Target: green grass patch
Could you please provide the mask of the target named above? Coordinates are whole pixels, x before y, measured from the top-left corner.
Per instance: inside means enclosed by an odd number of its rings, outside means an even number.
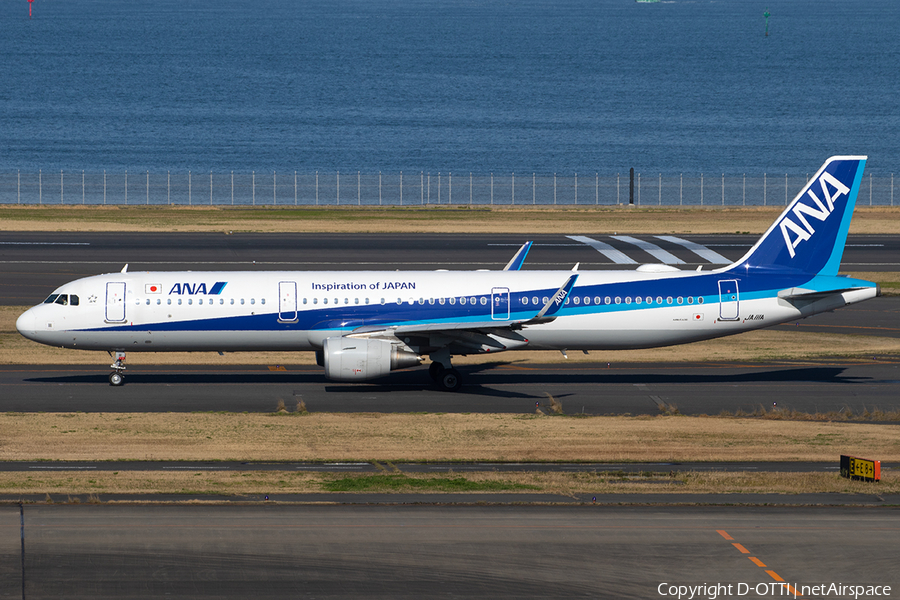
[[[400,474],[374,475],[347,477],[323,482],[322,489],[326,491],[338,492],[409,491],[470,492],[491,492],[517,490],[540,490],[540,486],[503,481],[470,481],[461,477],[443,477],[413,478]]]

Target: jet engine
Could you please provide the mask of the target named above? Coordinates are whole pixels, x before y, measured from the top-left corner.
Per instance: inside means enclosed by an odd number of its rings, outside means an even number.
[[[331,337],[324,340],[321,361],[327,378],[338,381],[359,381],[383,376],[394,370],[419,365],[422,359],[416,354],[402,349],[386,340],[348,337]]]

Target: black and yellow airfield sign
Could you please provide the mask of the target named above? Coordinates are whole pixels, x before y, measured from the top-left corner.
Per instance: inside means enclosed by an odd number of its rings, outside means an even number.
[[[880,482],[881,461],[865,459],[851,456],[841,455],[840,460],[840,475],[855,480],[859,480],[873,482]]]

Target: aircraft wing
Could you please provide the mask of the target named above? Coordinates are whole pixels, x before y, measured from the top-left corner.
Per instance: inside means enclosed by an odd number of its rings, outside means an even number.
[[[524,346],[528,340],[516,332],[527,327],[555,321],[556,315],[565,303],[578,277],[576,273],[571,275],[535,315],[526,319],[506,320],[448,322],[385,326],[364,326],[353,330],[348,336],[353,337],[397,337],[405,335],[425,334],[434,335],[446,338],[447,344],[454,343],[466,346],[481,345],[501,349],[506,349],[513,346]]]
[[[533,243],[532,241],[528,241],[522,246],[504,268],[503,270],[520,270]]]

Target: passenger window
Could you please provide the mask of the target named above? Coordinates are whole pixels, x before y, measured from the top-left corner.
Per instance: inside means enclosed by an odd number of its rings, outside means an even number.
[[[313,298],[313,303],[314,305],[318,303],[318,299],[317,298]]]
[[[402,303],[402,298],[399,298],[398,296],[396,303],[396,304],[401,305]]]
[[[619,296],[615,297],[615,304],[621,304],[621,297],[617,297]]]
[[[688,302],[688,304],[693,304],[693,297],[689,296],[687,300]]]
[[[367,296],[365,299],[365,303],[367,306],[370,302],[370,300]]]
[[[486,305],[487,304],[487,300],[486,297],[481,297],[480,301],[482,305]]]
[[[224,299],[220,298],[220,305],[224,305]]]
[[[150,299],[148,298],[146,301],[146,305],[150,305],[151,303]]]
[[[605,296],[605,304],[611,304],[611,298],[607,296],[606,298]],[[598,302],[599,304],[599,301]]]
[[[445,299],[443,298],[439,298],[438,301],[439,305],[443,306],[445,303]]]
[[[188,305],[192,305],[192,299],[188,299]]]
[[[161,305],[161,299],[157,299],[156,302],[157,305]]]
[[[465,305],[466,303],[466,298],[464,297],[460,297],[459,301],[461,305]]]
[[[182,305],[182,300],[180,297],[177,302],[177,303],[179,306]]]
[[[434,305],[435,301],[434,302],[434,298],[429,298],[429,301],[428,301],[430,305]]]
[[[703,304],[704,302],[704,298],[702,297],[698,297],[697,302],[698,300],[698,304]]]
[[[204,299],[200,298],[198,300],[198,305],[203,305],[203,300]]]
[[[229,303],[231,304],[229,305],[234,305],[235,301],[234,302],[234,298],[231,298]]]
[[[646,303],[651,304],[653,303],[653,298],[651,297],[647,297],[646,299]]]
[[[357,305],[359,304],[359,298],[355,298],[354,300],[354,304]]]
[[[172,301],[170,297],[168,300],[167,298],[167,305],[171,305],[172,303]]]
[[[631,297],[626,297],[625,300],[625,304],[631,304],[631,300],[632,301]]]
[[[380,304],[383,305],[385,305],[386,301],[385,302],[385,298],[382,297],[380,300]]]
[[[302,303],[304,305],[308,304],[307,303],[307,298],[303,298]]]
[[[528,303],[528,299],[527,297],[523,297],[521,300],[521,301],[523,305],[527,305]]]
[[[584,304],[589,305],[590,303],[590,297],[584,297]]]
[[[328,300],[327,298],[323,298],[323,304],[328,304]]]
[[[250,304],[253,305],[255,305],[255,298],[251,298],[250,300]]]
[[[532,299],[532,303],[536,305],[539,304],[538,297],[533,297]]]
[[[448,299],[450,305],[455,305],[456,300],[454,297],[450,297],[449,300]]]
[[[241,298],[243,299],[240,299],[240,304],[243,305],[245,304],[245,299]]]
[[[640,297],[636,297],[635,300],[636,304],[641,304],[642,302],[642,298]],[[630,300],[626,299],[626,303],[629,303],[629,301]]]
[[[683,297],[679,296],[676,300],[677,304],[681,305],[683,302]]]
[[[424,305],[424,300],[423,298],[419,298],[418,303],[420,305]]]
[[[542,303],[545,304],[548,302],[548,298],[547,297],[543,297],[542,299]]]

